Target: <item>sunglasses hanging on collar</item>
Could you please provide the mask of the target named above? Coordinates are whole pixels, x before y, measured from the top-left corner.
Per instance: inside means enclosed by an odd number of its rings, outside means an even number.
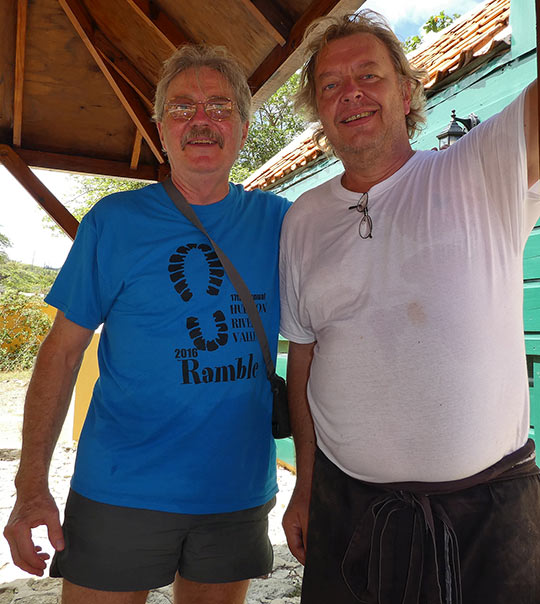
[[[359,223],[358,230],[360,238],[365,239],[372,238],[372,234],[373,226],[372,220],[368,212],[368,192],[362,194],[362,195],[356,204],[348,208],[349,210],[354,209],[363,215]]]

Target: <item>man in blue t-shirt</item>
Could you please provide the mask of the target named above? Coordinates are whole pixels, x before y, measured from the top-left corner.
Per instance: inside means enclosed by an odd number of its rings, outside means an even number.
[[[107,196],[84,217],[68,258],[46,300],[58,310],[56,320],[39,353],[26,400],[21,461],[16,479],[17,500],[5,531],[15,564],[30,573],[42,576],[49,556],[33,546],[30,528],[45,524],[55,552],[50,576],[63,577],[63,603],[137,603],[146,601],[148,590],[174,582],[175,602],[242,604],[251,578],[267,574],[272,568],[272,551],[267,534],[267,517],[277,491],[274,441],[271,432],[272,396],[260,347],[246,310],[207,238],[181,214],[160,183],[137,190]],[[183,194],[207,230],[235,266],[251,291],[275,357],[279,322],[278,241],[288,201],[270,194],[250,192],[228,182],[229,172],[247,136],[251,96],[242,68],[223,49],[199,45],[181,47],[166,63],[157,88],[154,117],[170,163],[172,184]],[[100,371],[81,436],[63,527],[48,488],[48,466],[69,402],[84,351],[98,326],[102,325],[98,355]]]

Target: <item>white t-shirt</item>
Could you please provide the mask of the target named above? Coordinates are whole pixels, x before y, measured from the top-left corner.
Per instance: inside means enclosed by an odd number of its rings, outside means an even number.
[[[361,239],[357,231],[361,215],[354,208],[361,194],[344,189],[339,176],[300,196],[286,216],[281,241],[282,334],[295,343],[316,343],[308,386],[308,396],[320,449],[348,475],[371,482],[414,481],[443,481],[459,479],[479,472],[525,444],[529,427],[529,404],[522,315],[522,253],[528,235],[540,213],[539,197],[527,196],[527,174],[522,95],[500,114],[484,122],[445,151],[418,151],[398,172],[370,189],[368,207],[373,223],[373,239]]]

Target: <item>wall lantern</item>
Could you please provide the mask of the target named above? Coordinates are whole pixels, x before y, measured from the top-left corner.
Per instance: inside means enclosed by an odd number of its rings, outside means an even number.
[[[473,113],[470,114],[468,118],[462,118],[456,117],[455,110],[452,110],[450,123],[445,130],[437,135],[439,142],[439,150],[443,149],[453,144],[474,127],[480,123],[480,119]],[[459,123],[463,124],[464,127],[460,127]]]

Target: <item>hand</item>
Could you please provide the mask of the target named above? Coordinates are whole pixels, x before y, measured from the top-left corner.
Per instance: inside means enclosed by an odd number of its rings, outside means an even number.
[[[307,539],[307,533],[309,513],[310,493],[309,489],[301,491],[295,488],[288,506],[283,517],[282,523],[286,536],[288,545],[291,552],[298,561],[305,566]]]
[[[19,494],[7,524],[4,530],[4,535],[9,544],[13,561],[16,566],[29,573],[39,576],[43,576],[49,554],[41,551],[41,547],[35,545],[32,540],[31,529],[43,525],[47,526],[49,541],[56,551],[64,550],[64,542],[62,529],[60,523],[58,509],[50,493],[46,490],[45,494],[34,495],[27,497]]]

